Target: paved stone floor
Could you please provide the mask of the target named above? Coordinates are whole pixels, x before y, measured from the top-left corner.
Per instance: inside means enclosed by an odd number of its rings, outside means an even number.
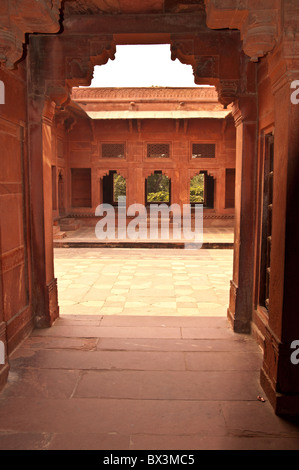
[[[267,400],[263,403],[256,398],[264,393],[259,384],[259,373],[262,357],[259,349],[251,337],[233,333],[226,320],[226,308],[228,292],[227,280],[231,273],[232,252],[224,250],[192,253],[185,250],[164,251],[132,250],[130,254],[124,250],[62,250],[56,250],[56,265],[62,314],[51,329],[34,331],[12,355],[9,382],[0,396],[0,449],[175,450],[299,449],[299,427],[276,416]],[[105,288],[99,287],[105,279]],[[138,306],[129,302],[141,302]]]
[[[61,314],[75,314],[82,313],[89,314],[154,315],[221,316],[225,315],[228,303],[229,287],[232,276],[232,250],[138,249],[72,249],[55,249],[55,274],[58,278],[59,286],[59,302]]]

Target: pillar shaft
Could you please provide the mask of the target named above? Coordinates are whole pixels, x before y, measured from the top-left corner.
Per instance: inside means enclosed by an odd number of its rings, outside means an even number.
[[[34,182],[31,186],[31,211],[32,251],[33,261],[32,265],[33,287],[33,310],[35,317],[35,323],[37,327],[46,327],[51,325],[58,315],[57,288],[57,282],[54,276],[53,247],[52,204],[51,171],[52,141],[52,122],[54,115],[54,104],[49,100],[45,101],[43,96],[29,96],[29,124],[28,128],[30,169],[30,180]]]
[[[241,333],[249,333],[251,330],[251,323],[253,304],[253,278],[254,256],[254,220],[255,198],[255,168],[257,144],[257,120],[256,97],[241,97],[234,107],[234,115],[236,127],[236,181],[235,204],[235,234],[233,276],[231,283],[228,317],[235,331]]]

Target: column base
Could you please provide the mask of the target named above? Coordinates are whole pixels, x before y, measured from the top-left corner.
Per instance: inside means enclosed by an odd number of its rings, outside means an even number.
[[[299,418],[299,364],[292,363],[291,356],[293,350],[288,342],[283,343],[278,339],[268,325],[265,330],[264,349],[264,358],[260,376],[261,384],[276,414],[281,416],[290,417],[295,417]]]
[[[36,315],[35,320],[35,324],[36,328],[46,328],[51,327],[54,322],[59,316],[58,295],[57,284],[57,280],[55,277],[45,288],[45,306],[43,314]]]
[[[234,332],[241,334],[251,334],[251,320],[242,318],[243,311],[238,312],[238,296],[240,295],[240,291],[234,281],[231,281],[230,286],[230,299],[229,306],[227,312],[227,317],[230,324]]]
[[[274,388],[273,384],[263,368],[262,367],[260,374],[260,382],[263,389],[270,403],[273,408],[276,415],[289,419],[293,418],[294,419],[299,420],[299,393],[294,395],[288,394],[277,393]]]

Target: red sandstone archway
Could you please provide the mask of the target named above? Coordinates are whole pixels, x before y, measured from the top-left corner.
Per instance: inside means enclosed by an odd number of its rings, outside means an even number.
[[[30,225],[24,244],[30,249],[32,264],[25,265],[23,252],[19,248],[5,254],[5,269],[14,266],[29,267],[27,273],[30,279],[30,299],[22,308],[26,315],[10,321],[10,333],[22,336],[34,314],[37,327],[50,326],[58,314],[55,281],[51,267],[53,254],[51,248],[52,227],[51,220],[51,193],[49,185],[51,172],[47,159],[53,130],[53,114],[58,109],[65,111],[69,98],[69,89],[75,85],[89,85],[93,65],[104,63],[108,57],[112,58],[114,41],[159,41],[171,42],[173,54],[194,67],[196,83],[212,83],[217,86],[220,100],[224,105],[234,102],[233,112],[237,130],[236,208],[234,263],[229,316],[236,331],[250,332],[253,310],[255,329],[261,329],[261,343],[265,350],[265,358],[262,373],[263,384],[273,404],[279,412],[298,411],[298,374],[289,361],[289,343],[298,324],[296,291],[297,267],[296,259],[298,218],[293,216],[297,209],[296,175],[298,164],[298,109],[290,101],[290,83],[297,78],[298,58],[294,52],[298,47],[298,10],[296,2],[270,2],[260,7],[257,2],[205,0],[205,11],[198,15],[191,14],[182,22],[180,16],[169,18],[161,0],[151,11],[149,2],[130,2],[131,13],[151,13],[155,21],[149,22],[144,14],[129,24],[123,14],[128,12],[124,6],[108,25],[108,15],[66,15],[63,19],[63,32],[56,34],[60,31],[59,12],[61,0],[14,2],[3,0],[3,12],[10,12],[1,17],[1,66],[11,69],[24,53],[25,33],[35,33],[38,26],[39,35],[30,34],[26,37],[28,57],[28,105],[28,115],[26,115],[26,92],[19,93],[22,113],[12,116],[8,111],[6,124],[11,138],[15,131],[15,122],[28,131],[29,170],[31,183],[30,214],[25,213]],[[263,164],[263,143],[265,131],[270,126],[275,127],[275,167],[279,169],[274,185],[272,257],[269,312],[261,312],[255,304],[254,283],[258,277],[259,225],[255,223],[255,203],[260,206],[256,198],[256,176],[261,177],[261,171],[256,172],[257,152],[260,158],[259,165]],[[0,307],[1,336],[5,341],[7,325]],[[263,100],[257,98],[257,79],[263,93]],[[262,56],[263,60],[257,77],[256,61]],[[18,135],[23,151],[27,143],[26,138]],[[17,80],[22,81],[27,72],[25,66]],[[20,88],[14,85],[6,91],[13,93]],[[261,149],[257,149],[257,137],[261,138]],[[66,118],[64,124],[67,129],[72,123]],[[99,31],[108,32],[107,36],[99,35]]]
[[[64,125],[67,130],[73,123],[68,114],[71,86],[90,85],[93,68],[96,64],[105,64],[109,59],[114,59],[117,41],[113,35],[89,38],[91,31],[83,32],[80,52],[76,51],[75,57],[72,43],[74,39],[70,30],[67,26],[62,37],[52,38],[45,36],[32,38],[32,50],[29,58],[33,70],[30,87],[36,93],[32,94],[32,104],[40,103],[41,122],[45,122],[47,132],[40,132],[39,138],[41,147],[48,145],[46,152],[50,150],[50,145],[45,143],[46,134],[51,135],[51,129],[55,111],[65,114]],[[170,43],[172,58],[192,65],[196,83],[209,83],[217,86],[220,102],[226,106],[234,100],[239,86],[240,77],[239,56],[239,32],[233,32],[228,35],[222,32],[213,33],[213,39],[217,44],[218,59],[208,59],[211,46],[206,40],[210,33],[207,29],[199,35],[186,39],[180,35],[162,36],[162,42]],[[45,258],[47,278],[45,305],[46,310],[39,304],[37,322],[39,326],[51,324],[58,314],[57,299],[55,304],[56,288],[56,282],[52,268],[53,260],[48,248],[47,253],[48,262]],[[50,205],[46,200],[43,208],[45,224],[45,234],[42,245],[52,246],[48,241],[52,234],[49,225],[49,211]],[[33,160],[38,158],[36,142],[37,135],[31,129],[32,143],[31,147]],[[57,79],[57,64],[64,65],[65,75]],[[33,199],[38,211],[42,200],[37,195]],[[187,204],[189,199],[187,185],[185,192],[180,195]],[[229,70],[230,78],[222,79],[223,70]],[[44,181],[46,185],[48,174],[44,167]],[[172,180],[172,170],[168,169],[167,176]],[[35,111],[32,117],[34,122],[39,115]],[[195,52],[200,49],[204,55],[200,56]],[[229,60],[226,53],[228,46],[230,50]],[[43,57],[40,56],[39,50],[43,50]],[[51,293],[51,300],[48,304],[49,298],[48,292]],[[57,46],[53,48],[53,39]],[[183,174],[174,176],[181,178]],[[41,278],[38,273],[36,280]],[[248,61],[244,60],[244,67]],[[38,62],[39,68],[35,70]],[[50,62],[51,68],[47,67]],[[211,63],[212,67],[206,65]]]

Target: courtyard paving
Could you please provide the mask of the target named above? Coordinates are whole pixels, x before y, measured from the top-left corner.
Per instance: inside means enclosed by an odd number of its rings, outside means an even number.
[[[9,382],[0,395],[0,449],[69,450],[236,450],[243,449],[299,450],[299,426],[275,416],[267,399],[264,403],[257,398],[264,395],[258,380],[263,355],[251,336],[235,334],[229,326],[226,317],[229,281],[232,267],[232,252],[228,250],[201,250],[194,252],[183,250],[157,250],[57,249],[55,253],[55,263],[58,280],[61,315],[52,328],[33,331],[11,356]]]
[[[138,249],[72,249],[55,249],[55,274],[58,278],[60,312],[65,315],[72,314],[132,315],[185,316],[225,316],[228,303],[228,296],[230,281],[232,277],[232,250]]]

